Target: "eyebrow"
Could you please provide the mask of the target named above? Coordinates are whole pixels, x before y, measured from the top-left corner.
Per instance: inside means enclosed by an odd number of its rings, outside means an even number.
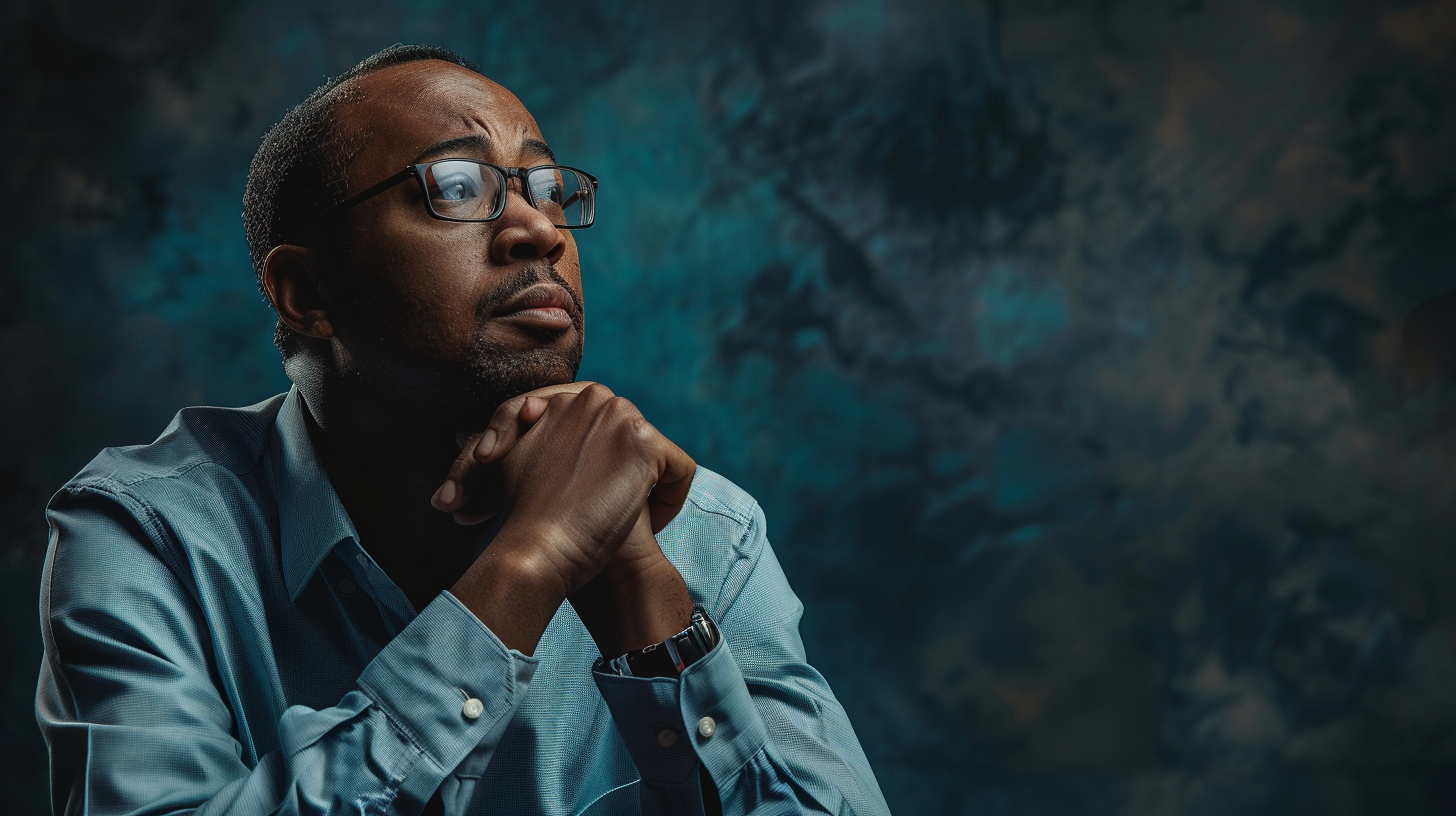
[[[430,146],[415,158],[414,163],[421,163],[435,157],[441,157],[447,154],[468,151],[480,153],[488,150],[493,145],[489,138],[480,134],[471,134],[442,141]],[[554,165],[557,161],[554,153],[544,141],[532,138],[522,140],[522,152],[529,155],[544,156]]]

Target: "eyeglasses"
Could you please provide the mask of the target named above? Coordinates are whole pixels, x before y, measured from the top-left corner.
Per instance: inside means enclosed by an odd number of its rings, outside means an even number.
[[[334,213],[346,210],[413,176],[419,182],[429,214],[436,219],[459,222],[488,222],[503,214],[512,180],[517,180],[522,195],[533,207],[547,216],[557,228],[570,229],[588,228],[593,224],[597,179],[584,171],[564,166],[548,165],[526,168],[509,168],[468,159],[447,159],[412,165],[347,199],[334,208]]]

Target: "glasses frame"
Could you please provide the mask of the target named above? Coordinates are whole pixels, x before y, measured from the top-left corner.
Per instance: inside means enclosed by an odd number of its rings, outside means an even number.
[[[482,223],[495,220],[503,214],[513,179],[519,179],[521,191],[527,190],[527,175],[533,171],[550,169],[578,173],[589,181],[593,199],[590,220],[582,225],[552,225],[560,229],[587,229],[595,223],[595,196],[599,185],[595,176],[580,169],[562,165],[539,165],[531,167],[504,167],[475,159],[461,158],[445,158],[411,165],[350,197],[333,208],[331,214],[342,212],[393,187],[411,177],[415,178],[420,187],[424,205],[428,214],[438,220],[460,223]],[[485,218],[458,218],[438,214],[431,205],[429,192],[425,176],[430,167],[443,162],[464,161],[490,168],[503,178],[490,215]],[[540,211],[532,197],[521,192],[521,196],[535,209]]]

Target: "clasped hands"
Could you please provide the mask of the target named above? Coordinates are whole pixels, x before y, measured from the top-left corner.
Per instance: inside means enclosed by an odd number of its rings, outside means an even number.
[[[686,500],[697,464],[648,422],[632,404],[598,383],[577,382],[535,390],[501,404],[484,430],[463,440],[462,450],[431,502],[439,510],[452,513],[459,524],[475,524],[505,510],[508,518],[492,542],[451,591],[510,647],[529,654],[562,600],[569,600],[607,658],[659,641],[687,626],[692,604],[680,574],[659,548],[654,537],[681,509]]]

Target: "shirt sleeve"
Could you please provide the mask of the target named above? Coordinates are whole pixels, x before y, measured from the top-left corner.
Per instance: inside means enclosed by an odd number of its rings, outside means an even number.
[[[235,733],[231,707],[217,687],[207,624],[187,587],[163,561],[138,516],[145,508],[125,507],[126,497],[72,489],[52,502],[50,548],[42,584],[41,619],[45,652],[37,695],[37,716],[51,755],[52,810],[57,814],[95,816],[189,812],[243,816],[256,814],[417,813],[443,780],[471,751],[497,743],[526,692],[537,662],[507,648],[449,593],[442,594],[375,657],[339,704],[319,711],[296,705],[283,711],[278,723],[278,748],[249,767]],[[478,717],[465,716],[463,690],[483,705]]]
[[[808,664],[798,628],[803,609],[766,539],[764,516],[757,505],[735,552],[747,580],[733,580],[740,564],[731,569],[727,586],[742,586],[739,591],[707,603],[724,637],[710,653],[686,669],[680,678],[632,678],[595,672],[595,680],[642,778],[641,798],[643,814],[702,813],[698,771],[700,763],[716,784],[723,814],[775,813],[888,814],[888,807],[846,714],[822,676]]]

